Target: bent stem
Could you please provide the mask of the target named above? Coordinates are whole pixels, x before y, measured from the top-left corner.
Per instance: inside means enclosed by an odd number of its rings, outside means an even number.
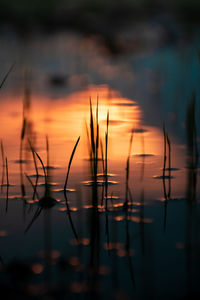
[[[67,194],[66,189],[67,191],[67,186],[70,170],[71,164],[77,147],[80,140],[80,136],[79,136],[74,147],[68,164],[68,168],[65,182],[64,187],[64,195],[67,209],[67,213],[72,230],[77,241],[78,241],[78,236],[73,223],[70,211],[69,202],[68,204]]]

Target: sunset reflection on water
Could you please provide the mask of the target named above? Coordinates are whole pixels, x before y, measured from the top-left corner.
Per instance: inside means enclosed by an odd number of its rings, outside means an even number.
[[[133,181],[141,185],[140,178],[141,164],[145,165],[145,173],[147,176],[146,184],[148,189],[157,191],[157,184],[153,176],[161,174],[163,155],[163,133],[161,129],[148,126],[144,124],[142,113],[137,101],[124,98],[118,92],[111,89],[107,85],[91,86],[85,90],[71,94],[63,98],[51,100],[46,97],[31,95],[31,100],[28,117],[31,126],[30,138],[34,139],[34,145],[45,163],[46,155],[46,150],[45,137],[48,136],[50,147],[50,165],[55,168],[54,173],[56,181],[61,179],[62,181],[69,157],[76,140],[80,135],[81,139],[73,164],[72,177],[75,184],[80,184],[80,171],[84,173],[85,167],[89,156],[88,151],[88,141],[86,133],[86,123],[88,127],[90,114],[89,101],[91,99],[94,112],[98,98],[100,137],[104,142],[105,138],[107,111],[109,111],[109,136],[108,151],[109,167],[110,171],[116,173],[118,177],[123,176],[128,152],[131,132],[133,129],[134,134],[133,139],[133,145],[131,155],[134,166],[133,171],[135,177]],[[2,128],[1,137],[4,144],[6,155],[8,158],[11,181],[13,174],[18,175],[18,167],[15,162],[19,159],[19,148],[22,123],[23,97],[19,99],[12,98],[2,103],[1,111],[0,115],[2,124]],[[23,154],[24,159],[31,160],[31,154],[27,156],[26,149],[24,149]],[[176,160],[176,168],[182,161],[182,157],[178,156]],[[33,165],[29,164],[23,168],[31,173],[30,168],[33,169]],[[28,147],[27,143],[24,143],[24,148]],[[125,178],[119,178],[123,182]],[[16,176],[14,180],[19,181]]]
[[[118,272],[132,278],[135,262],[147,251],[149,246],[149,234],[158,238],[162,248],[165,231],[171,232],[171,245],[166,239],[165,250],[169,247],[175,252],[185,248],[176,245],[184,245],[178,230],[184,228],[182,214],[179,210],[179,202],[183,211],[187,181],[186,173],[191,174],[185,167],[185,157],[186,147],[177,143],[174,136],[168,136],[171,142],[170,163],[167,151],[166,172],[163,177],[164,145],[163,123],[160,127],[149,126],[145,122],[141,108],[136,100],[124,98],[106,85],[91,86],[86,89],[58,99],[49,99],[43,96],[30,95],[30,102],[25,98],[7,98],[1,105],[0,117],[2,125],[1,136],[5,155],[8,159],[8,173],[10,186],[6,184],[6,172],[4,176],[4,183],[1,187],[2,208],[1,215],[3,225],[0,229],[0,238],[7,239],[11,246],[9,252],[7,242],[2,246],[2,254],[6,260],[11,260],[14,256],[22,258],[36,256],[36,261],[31,263],[31,271],[35,276],[50,275],[50,268],[65,268],[76,276],[68,282],[69,293],[82,294],[93,288],[88,282],[80,281],[79,273],[93,275],[112,277],[110,271],[112,267],[106,256],[126,262]],[[105,182],[105,173],[99,151],[98,168],[95,181],[92,175],[86,126],[90,128],[90,98],[92,103],[93,114],[95,117],[98,98],[98,120],[100,131],[100,138],[105,144],[105,135],[107,128],[107,114],[109,110],[108,142],[108,168]],[[50,168],[43,168],[37,159],[39,174],[37,184],[37,197],[33,198],[36,175],[29,140],[43,161],[44,165]],[[69,160],[74,146],[79,136],[81,137],[72,162],[66,194],[66,199],[63,189]],[[20,140],[23,135],[23,114],[26,119],[27,128],[22,142],[23,154],[20,159]],[[152,253],[145,266],[146,270],[152,267]],[[131,152],[129,154],[130,140],[133,131],[133,140]],[[44,170],[48,171],[48,186],[45,181]],[[126,287],[126,278],[120,279]],[[177,227],[177,214],[180,221]],[[139,280],[143,280],[140,276],[136,269]],[[106,255],[101,258],[100,251]],[[16,238],[21,241],[16,245]],[[49,143],[49,153],[46,149]],[[174,230],[177,236],[174,240]],[[198,194],[200,189],[195,187]],[[128,170],[128,156],[130,161]],[[153,242],[150,246],[154,250]],[[82,257],[82,250],[86,257]],[[129,266],[127,272],[127,260]]]

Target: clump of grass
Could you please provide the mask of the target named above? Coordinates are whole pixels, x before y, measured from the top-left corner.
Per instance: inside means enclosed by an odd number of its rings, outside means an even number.
[[[35,151],[30,143],[32,154],[33,152],[33,157],[37,175],[38,175],[38,170],[37,163],[35,159],[37,157],[40,162],[44,173],[45,183],[45,189],[44,196],[40,198],[38,194],[36,188],[37,188],[36,184],[35,187],[32,181],[28,175],[26,175],[27,178],[31,184],[34,190],[35,195],[37,195],[39,201],[38,203],[38,207],[31,221],[27,227],[25,231],[25,233],[30,229],[32,225],[39,216],[43,209],[47,210],[51,208],[55,205],[56,201],[52,196],[51,198],[51,193],[50,186],[48,182],[47,171],[45,170],[48,169],[48,164],[46,169],[42,160],[42,159],[39,154]],[[47,139],[47,145],[48,143],[48,137]]]
[[[99,102],[97,97],[96,112],[96,117],[95,119],[95,114],[93,111],[91,97],[90,99],[90,126],[88,131],[87,123],[86,125],[86,129],[88,140],[90,160],[90,164],[91,174],[93,185],[94,190],[92,191],[96,193],[96,197],[94,194],[93,197],[94,204],[97,208],[98,203],[97,199],[98,197],[97,193],[98,177],[99,164],[98,166],[99,159],[102,163],[103,176],[102,195],[101,203],[103,206],[103,201],[105,198],[105,206],[107,211],[108,189],[108,151],[109,129],[109,110],[107,113],[106,128],[104,144],[102,139],[100,139],[100,130],[98,118]],[[101,158],[100,160],[99,157],[99,152],[101,152]]]
[[[45,209],[49,209],[53,207],[55,205],[56,201],[52,196],[51,198],[51,191],[49,181],[49,176],[48,172],[49,168],[49,144],[48,137],[46,137],[46,143],[47,161],[47,165],[46,169],[45,166],[41,157],[40,156],[33,147],[29,139],[29,142],[34,162],[36,173],[36,184],[34,185],[30,177],[26,174],[27,179],[28,179],[32,186],[34,190],[34,195],[36,195],[39,201],[38,203],[38,207],[31,221],[27,227],[25,231],[25,233],[28,231],[34,222],[39,216],[42,210]],[[70,213],[70,210],[67,198],[67,196],[66,192],[69,175],[71,164],[77,147],[80,139],[80,137],[79,137],[75,145],[70,158],[64,187],[64,194],[66,202],[67,210],[69,217],[71,226],[76,238],[78,239],[78,237],[74,227]],[[43,170],[45,181],[45,190],[44,197],[40,198],[37,192],[37,186],[39,173],[38,172],[38,168],[36,158],[38,159],[41,164]]]
[[[97,99],[96,114],[96,121],[93,113],[91,98],[90,99],[90,131],[88,135],[89,136],[90,152],[91,171],[94,182],[97,182],[98,164],[99,142],[99,132],[98,113],[98,101]]]
[[[89,151],[90,159],[90,168],[92,180],[92,190],[93,196],[92,194],[93,207],[94,209],[98,209],[98,197],[97,184],[98,184],[97,180],[99,155],[99,148],[100,144],[99,133],[98,112],[98,99],[97,97],[96,114],[96,120],[93,113],[92,102],[90,97],[90,126],[89,131],[86,123],[86,130],[88,138]]]

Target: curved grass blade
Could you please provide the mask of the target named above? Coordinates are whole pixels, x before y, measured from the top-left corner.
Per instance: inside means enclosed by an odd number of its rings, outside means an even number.
[[[33,200],[35,199],[36,191],[38,183],[39,175],[37,164],[36,158],[35,156],[35,152],[30,140],[28,138],[28,140],[32,154],[34,162],[35,169],[36,173],[36,181],[34,187]]]
[[[69,161],[67,174],[64,187],[64,194],[67,210],[67,212],[69,219],[70,224],[75,237],[78,242],[78,236],[75,229],[72,219],[70,212],[70,210],[67,197],[66,191],[68,179],[71,165],[74,155],[80,139],[80,136],[79,136],[74,147]]]
[[[64,192],[66,193],[67,184],[70,170],[71,165],[75,152],[80,139],[80,135],[77,140],[73,150],[69,161],[67,174],[64,186]]]
[[[39,196],[36,189],[37,186],[33,184],[33,183],[30,177],[25,173],[24,173],[30,183],[33,188],[34,192],[38,199],[39,201]],[[34,198],[33,199],[34,201]]]
[[[47,186],[47,176],[46,172],[45,167],[41,158],[38,153],[34,150],[34,151],[38,158],[42,166],[45,178],[45,183]]]
[[[91,97],[90,100],[90,128],[91,142],[93,157],[95,154],[95,144],[94,129],[94,124],[93,115],[92,108]]]

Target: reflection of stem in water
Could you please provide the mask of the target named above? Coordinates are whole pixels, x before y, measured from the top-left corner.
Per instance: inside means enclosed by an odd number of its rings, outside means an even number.
[[[32,219],[26,228],[24,232],[25,233],[29,232],[28,231],[31,227],[35,221],[39,216],[42,211],[43,208],[38,206],[34,215]]]
[[[135,288],[135,278],[133,265],[131,257],[130,246],[130,239],[129,228],[129,224],[128,205],[128,199],[129,193],[131,197],[131,201],[132,203],[132,198],[130,189],[129,188],[129,171],[130,167],[129,166],[130,162],[130,158],[132,146],[133,136],[134,131],[132,130],[130,139],[128,156],[127,160],[126,169],[126,185],[125,196],[125,200],[124,205],[125,213],[126,219],[125,217],[126,227],[126,250],[128,259],[128,263],[131,280],[134,288]]]
[[[111,256],[112,262],[112,274],[113,290],[115,294],[119,289],[120,287],[120,282],[118,272],[119,272],[118,259],[117,255],[113,255]],[[113,226],[112,230],[114,233],[114,242],[116,243],[118,239],[118,222],[113,221],[112,224]]]
[[[131,279],[134,289],[136,287],[135,284],[135,279],[133,263],[131,258],[130,243],[129,225],[128,213],[127,209],[126,212],[126,249],[128,261],[128,265]]]
[[[145,252],[145,245],[144,224],[145,226],[144,221],[144,191],[143,189],[141,195],[140,210],[140,229],[141,245],[142,253],[144,256]]]
[[[132,207],[133,203],[133,199],[132,195],[131,190],[132,189],[128,188],[128,192],[131,205]]]
[[[96,121],[93,115],[91,99],[90,100],[90,135],[88,132],[88,142],[90,146],[89,150],[90,156],[90,165],[92,181],[92,207],[89,218],[90,222],[90,252],[89,273],[88,284],[91,298],[94,299],[95,296],[97,296],[95,292],[96,288],[97,278],[98,280],[99,262],[99,256],[100,230],[98,204],[97,178],[98,166],[98,162],[99,140],[99,135],[98,112],[98,102],[97,100],[96,115]]]
[[[91,294],[92,300],[94,296],[97,296],[96,291],[96,286],[98,278],[99,265],[100,249],[100,224],[99,213],[97,203],[98,203],[98,199],[96,198],[98,194],[97,191],[97,184],[94,183],[92,189],[92,200],[93,206],[91,210],[90,221],[90,242],[91,240],[90,247],[90,260],[89,267],[90,271],[89,280],[89,286]]]
[[[51,278],[51,248],[52,250],[51,241],[51,235],[52,237],[51,228],[51,211],[49,210],[44,210],[44,249],[45,257],[46,269],[45,276],[46,282],[50,283],[49,282]]]
[[[108,217],[108,213],[107,211],[105,216],[106,220],[106,230],[107,244],[107,249],[109,249],[110,240],[109,235],[109,224]]]
[[[65,202],[67,209],[67,213],[71,227],[75,237],[78,242],[78,236],[74,225],[73,222],[70,211],[70,209],[68,201],[66,192],[64,192]]]

